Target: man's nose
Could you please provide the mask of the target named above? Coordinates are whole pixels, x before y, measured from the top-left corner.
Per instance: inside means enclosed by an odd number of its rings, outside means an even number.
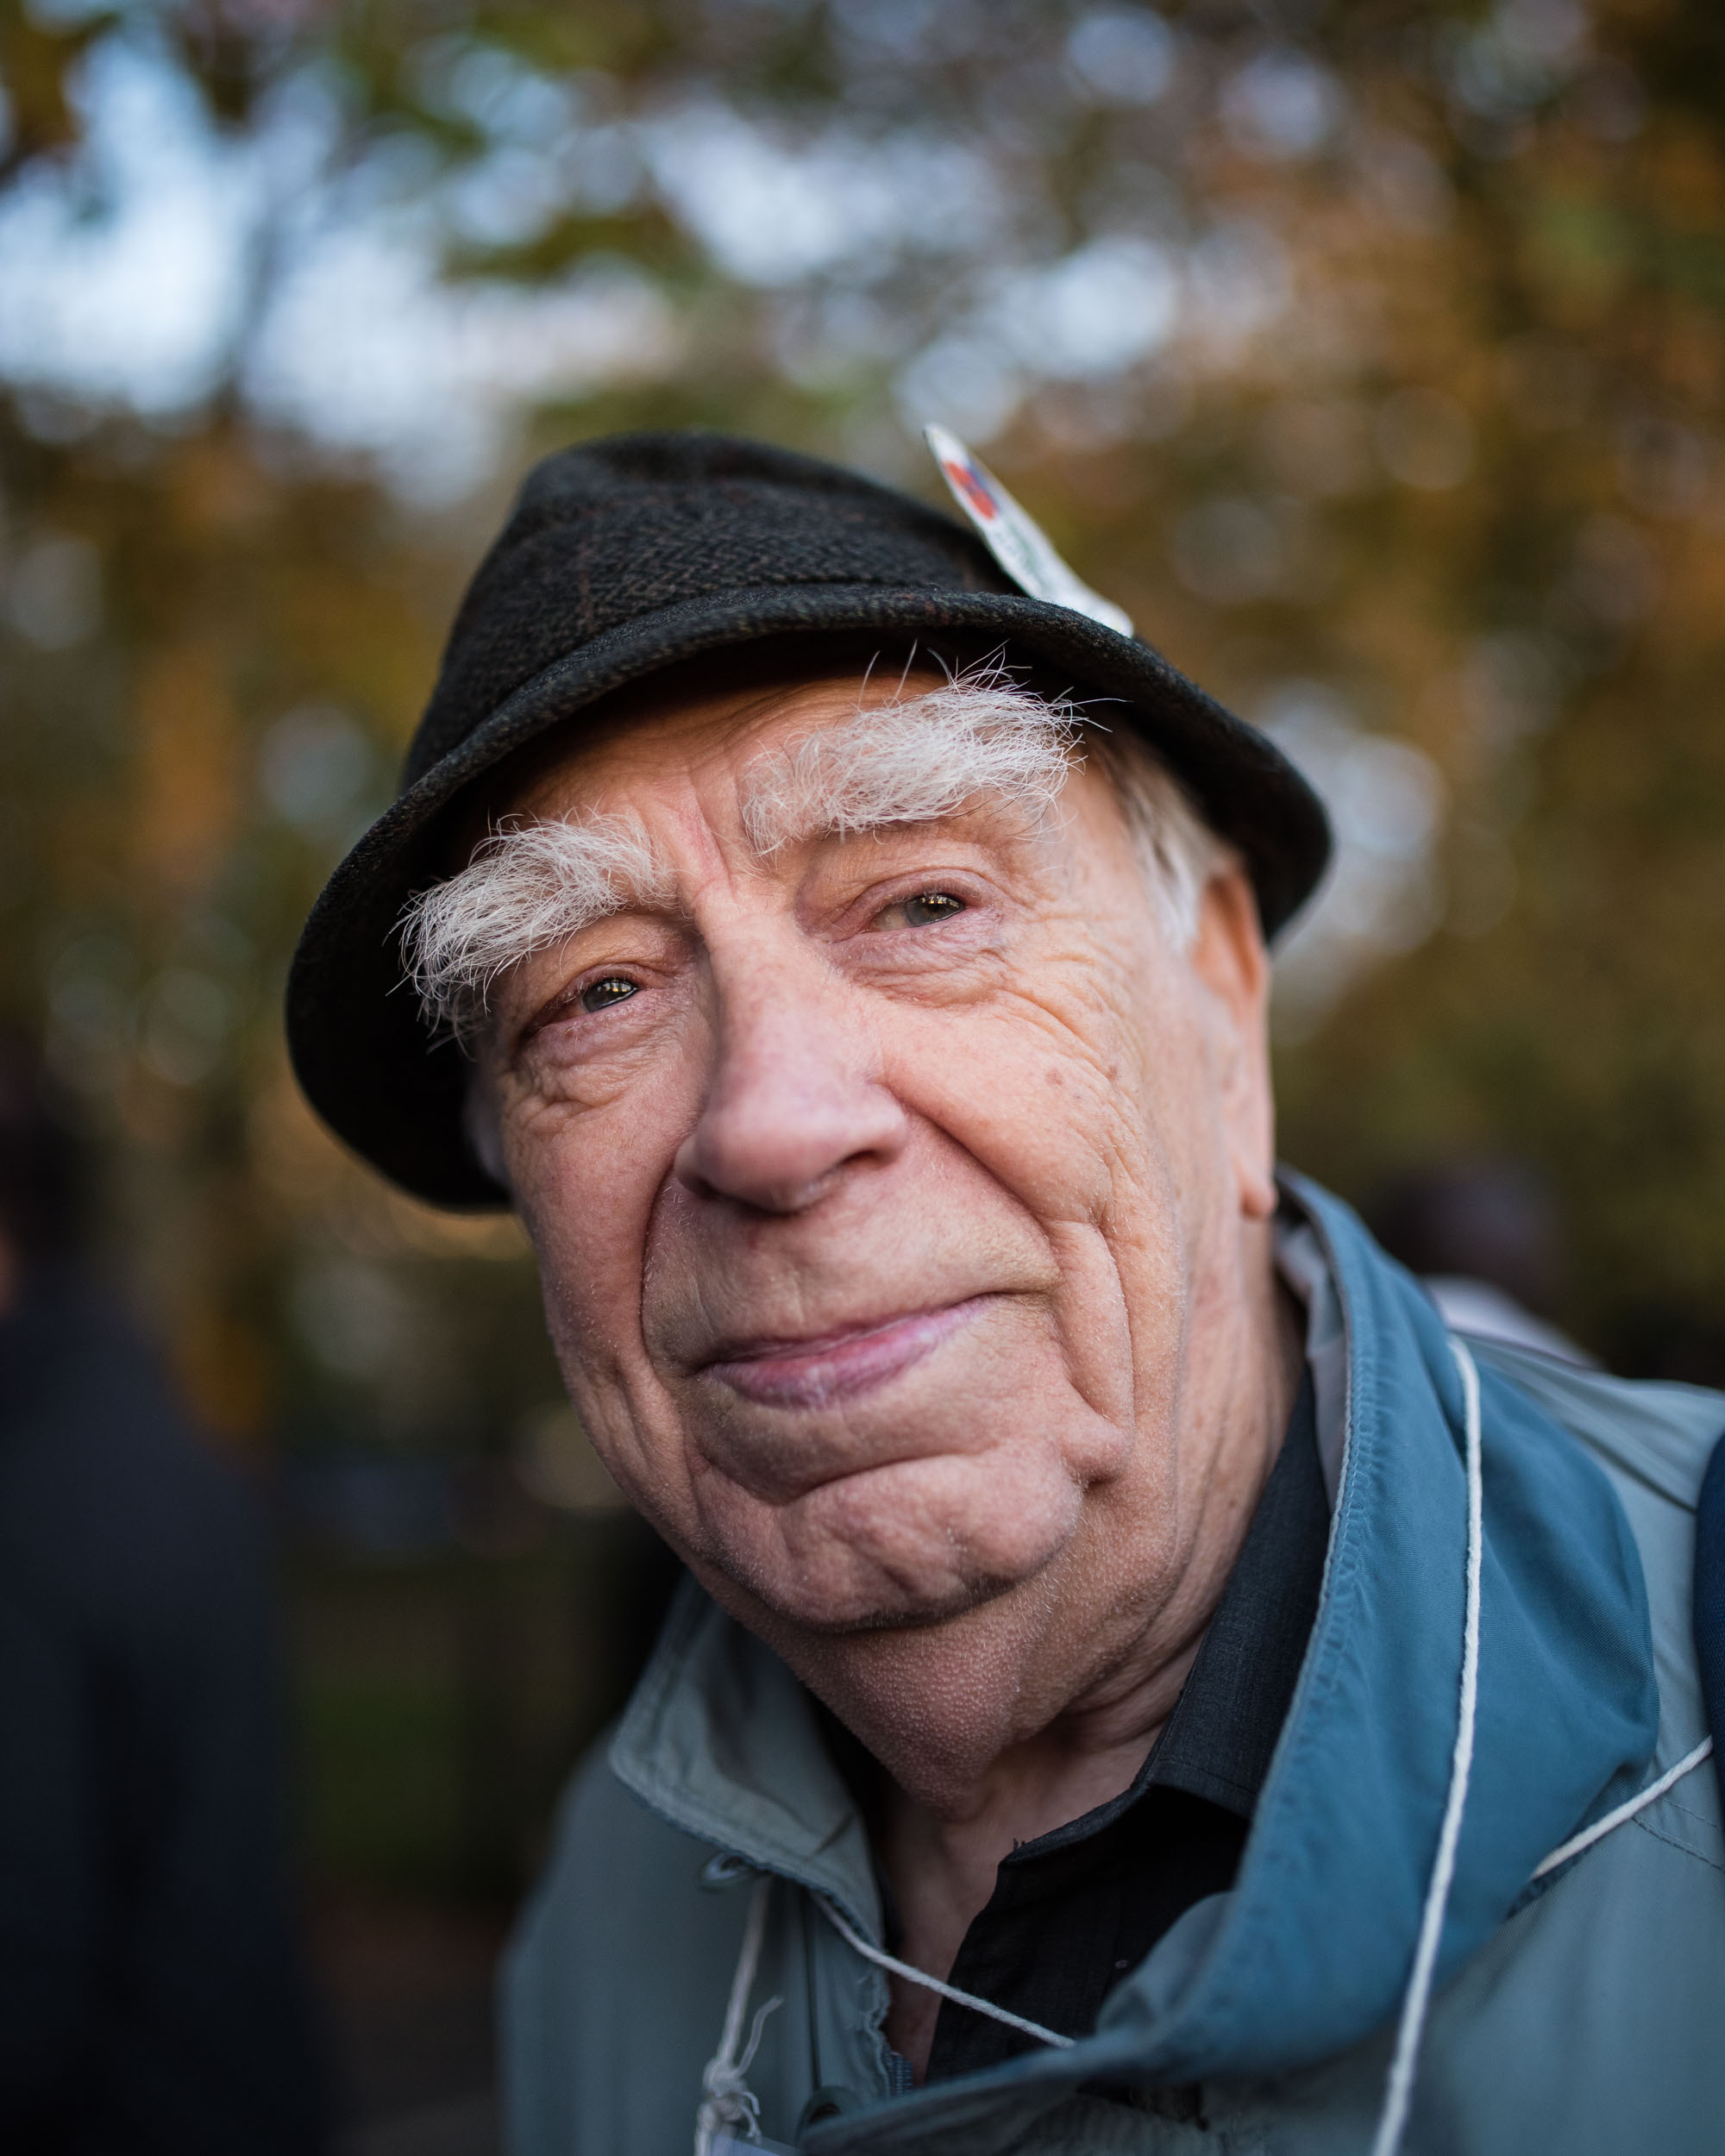
[[[764,1213],[787,1214],[806,1211],[831,1189],[847,1167],[887,1163],[898,1156],[908,1138],[907,1119],[894,1096],[871,1075],[869,1044],[807,979],[763,983],[758,976],[733,995],[721,996],[717,1062],[699,1120],[677,1152],[674,1170],[680,1182],[697,1194],[727,1199]]]

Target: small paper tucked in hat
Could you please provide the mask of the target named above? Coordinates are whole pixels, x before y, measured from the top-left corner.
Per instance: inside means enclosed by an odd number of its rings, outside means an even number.
[[[925,439],[954,497],[1000,565],[1030,596],[1076,611],[1126,636],[1133,634],[1133,624],[1125,611],[1086,585],[1057,551],[1043,530],[968,448],[947,429],[932,423],[924,429]]]

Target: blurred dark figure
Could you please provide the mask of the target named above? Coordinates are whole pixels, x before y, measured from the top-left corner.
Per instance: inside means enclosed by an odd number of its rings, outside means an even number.
[[[286,1890],[280,1706],[268,1551],[258,1507],[240,1479],[193,1439],[152,1360],[72,1262],[71,1147],[44,1106],[34,1064],[16,1042],[0,1037],[0,2151],[23,2156],[299,2156],[326,2146],[323,2096]]]
[[[1380,1245],[1422,1279],[1449,1325],[1462,1332],[1500,1338],[1582,1364],[1591,1358],[1546,1319],[1555,1300],[1559,1275],[1560,1238],[1555,1203],[1546,1183],[1530,1166],[1512,1159],[1486,1158],[1438,1165],[1405,1175],[1389,1186],[1366,1212],[1367,1223]]]

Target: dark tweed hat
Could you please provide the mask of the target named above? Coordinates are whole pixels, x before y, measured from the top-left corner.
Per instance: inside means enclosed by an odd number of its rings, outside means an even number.
[[[457,617],[437,685],[409,752],[400,795],[334,873],[304,928],[288,983],[287,1032],[295,1069],[310,1100],[339,1135],[386,1175],[424,1200],[453,1206],[501,1206],[506,1198],[474,1156],[462,1126],[469,1067],[459,1045],[431,1037],[404,981],[398,927],[410,896],[446,873],[452,823],[476,781],[514,752],[622,686],[690,658],[800,632],[880,634],[894,647],[1005,649],[1008,660],[1053,674],[1078,697],[1110,699],[1110,724],[1133,723],[1187,784],[1214,826],[1249,862],[1266,934],[1274,934],[1309,894],[1327,862],[1329,830],[1317,798],[1270,743],[1208,697],[1145,643],[1016,589],[978,538],[944,514],[844,469],[754,442],[692,432],[629,434],[568,448],[540,463],[527,480],[509,523],[480,566]]]

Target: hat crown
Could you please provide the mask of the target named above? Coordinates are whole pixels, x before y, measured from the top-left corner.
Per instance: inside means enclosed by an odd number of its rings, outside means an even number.
[[[637,433],[567,449],[541,461],[524,483],[510,520],[476,573],[451,632],[439,680],[409,755],[405,776],[410,785],[460,743],[475,723],[550,664],[625,623],[679,604],[776,587],[841,585],[909,590],[1006,591],[1013,588],[982,546],[950,517],[855,473],[787,451],[714,433]]]

